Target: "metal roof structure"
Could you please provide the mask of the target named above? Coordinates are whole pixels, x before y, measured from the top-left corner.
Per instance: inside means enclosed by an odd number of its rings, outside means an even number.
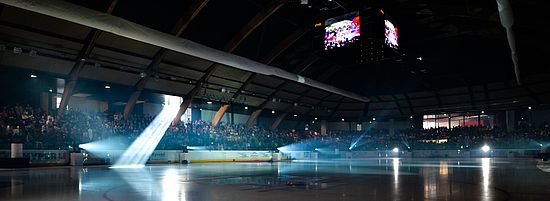
[[[544,10],[550,7],[548,2],[535,0],[511,1],[515,22],[513,26],[518,46],[522,85],[516,83],[505,29],[501,26],[496,1],[431,0],[400,0],[374,1],[370,4],[351,0],[310,0],[304,5],[301,1],[199,0],[159,2],[150,0],[145,1],[115,0],[73,1],[59,2],[86,11],[81,13],[97,14],[98,18],[111,23],[113,30],[106,30],[84,23],[85,19],[69,21],[31,11],[43,1],[22,2],[30,7],[23,9],[0,3],[0,66],[7,68],[21,68],[46,73],[72,81],[91,80],[127,86],[127,105],[138,102],[142,91],[155,92],[215,101],[230,104],[243,104],[258,109],[268,109],[309,116],[333,118],[353,118],[381,116],[407,116],[416,114],[512,108],[549,104],[550,100],[550,71],[545,60],[550,54],[545,46],[548,42],[548,13]],[[316,40],[314,24],[325,19],[361,9],[367,9],[373,5],[382,6],[395,19],[400,32],[400,46],[406,54],[397,58],[363,64],[341,65],[322,55]],[[130,27],[145,38],[129,38],[120,27]],[[146,36],[163,36],[161,40],[145,40]],[[179,39],[191,43],[170,44]],[[262,68],[250,68],[246,66],[259,66]],[[1,0],[5,3],[18,1]]]

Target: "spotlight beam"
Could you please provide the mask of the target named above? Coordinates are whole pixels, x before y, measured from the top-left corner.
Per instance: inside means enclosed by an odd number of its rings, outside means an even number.
[[[159,114],[147,127],[141,134],[132,144],[122,155],[115,164],[114,168],[127,167],[141,167],[145,164],[160,141],[174,118],[175,118],[178,111],[178,107],[177,100],[171,100],[174,99],[179,99],[179,97],[169,97],[165,96],[166,102],[165,106]]]
[[[357,147],[359,142],[361,141],[364,136],[365,136],[366,132],[363,132],[358,138],[353,141],[348,149],[351,150],[356,147]]]

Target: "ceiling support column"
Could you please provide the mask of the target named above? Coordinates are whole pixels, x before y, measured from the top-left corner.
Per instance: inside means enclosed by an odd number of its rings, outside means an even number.
[[[224,51],[228,52],[232,52],[255,30],[262,24],[271,16],[278,10],[284,6],[285,1],[280,1],[274,2],[270,4],[264,9],[253,17],[237,34],[233,36],[229,42],[224,46]],[[217,113],[220,113],[221,117],[228,109],[223,110],[220,108]],[[207,76],[200,79],[205,83],[211,75],[211,73]],[[214,70],[218,65],[214,64],[206,71]],[[202,84],[200,80],[195,87],[196,88],[200,89]],[[189,98],[193,98],[196,94],[188,94]],[[240,88],[236,93],[236,94],[240,93]],[[232,99],[236,98],[236,95],[234,95]],[[243,85],[240,87],[244,89]]]
[[[86,59],[88,58],[92,51],[95,43],[103,31],[94,28],[90,31],[86,37],[83,48],[82,48],[77,56],[75,63],[70,73],[70,79],[65,86],[62,97],[59,107],[57,111],[57,119],[61,118],[64,110],[68,104],[75,88],[81,71],[86,63]],[[113,0],[110,4],[106,12],[106,13],[111,14],[118,3],[118,0]]]
[[[179,124],[181,117],[186,111],[189,107],[192,101],[192,98],[186,98],[182,103],[179,108],[178,112],[176,116],[172,122],[172,125],[176,125]]]
[[[252,126],[263,110],[264,109],[258,109],[252,113],[247,121],[247,124],[246,124],[248,128],[252,127]]]
[[[261,112],[265,109],[267,105],[275,96],[275,95],[289,82],[285,81],[277,87],[274,92],[271,93],[262,104],[259,105],[257,110],[253,113],[251,115],[247,121],[247,126],[250,128],[255,120]]]
[[[272,125],[271,126],[271,130],[276,130],[277,128],[280,124],[285,118],[289,113],[287,112],[284,113],[279,115]]]
[[[64,110],[68,104],[78,81],[80,73],[86,64],[86,60],[89,56],[92,51],[95,42],[99,36],[103,32],[94,28],[92,31],[90,31],[85,40],[86,41],[84,46],[79,53],[77,57],[76,62],[73,67],[70,73],[69,81],[67,83],[64,88],[62,97],[61,102],[57,111],[57,119],[61,118]]]
[[[212,126],[216,126],[219,122],[223,116],[224,114],[228,109],[230,105],[231,104],[222,104],[222,105],[215,115],[213,120],[212,121]]]
[[[123,115],[126,119],[131,112],[142,91],[146,84],[150,79],[153,73],[155,72],[168,51],[167,49],[161,48],[155,55],[145,71],[145,76],[143,77],[135,84],[133,92],[129,98],[125,106]],[[181,36],[191,22],[200,12],[206,5],[210,0],[196,0],[193,4],[187,11],[185,15],[178,20],[178,22],[172,30],[172,34],[178,37]]]

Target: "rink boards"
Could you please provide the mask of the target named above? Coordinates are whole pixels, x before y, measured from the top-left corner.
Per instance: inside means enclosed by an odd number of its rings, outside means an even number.
[[[383,158],[388,157],[393,158],[397,157],[402,158],[477,158],[484,157],[507,158],[531,158],[536,156],[541,151],[536,149],[497,149],[487,152],[483,152],[479,150],[415,150],[394,152],[390,150],[386,151],[334,151],[326,152],[304,151],[277,152],[271,151],[252,151],[248,150],[242,151],[220,151],[214,150],[192,151],[185,153],[180,150],[155,150],[147,162],[149,163],[173,163],[185,161],[192,163],[205,162],[261,162],[291,160],[297,160],[334,159],[338,159],[353,158],[357,159],[364,158]],[[31,164],[69,164],[70,160],[70,152],[62,150],[23,150],[23,157],[29,158]],[[10,157],[10,150],[0,150],[0,157]],[[118,157],[122,151],[113,151],[110,155],[112,161]]]

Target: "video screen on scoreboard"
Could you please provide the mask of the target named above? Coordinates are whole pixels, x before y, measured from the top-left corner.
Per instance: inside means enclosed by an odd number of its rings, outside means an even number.
[[[389,46],[391,48],[397,49],[398,47],[398,31],[397,27],[395,27],[393,23],[388,20],[384,20],[385,24],[385,44]]]
[[[336,48],[345,46],[359,41],[360,33],[360,19],[359,12],[354,12],[341,16],[329,19],[325,21],[325,27],[324,46],[325,50],[330,50]]]

